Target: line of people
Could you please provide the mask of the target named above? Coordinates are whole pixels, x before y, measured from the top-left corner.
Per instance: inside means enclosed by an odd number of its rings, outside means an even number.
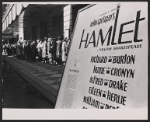
[[[30,41],[32,40],[22,40],[22,38],[19,39],[16,46],[16,52],[17,58],[22,59],[24,59],[28,61],[43,61],[41,62],[55,65],[59,65],[60,66],[65,65],[66,59],[68,54],[70,43],[70,39],[65,38],[64,40],[62,37],[54,38],[48,37],[48,38],[46,37],[42,40],[43,39],[39,40],[39,39],[35,41],[36,40]]]
[[[16,54],[16,45],[15,44],[11,44],[8,42],[7,42],[3,44],[3,47],[2,54],[10,56],[15,56]]]

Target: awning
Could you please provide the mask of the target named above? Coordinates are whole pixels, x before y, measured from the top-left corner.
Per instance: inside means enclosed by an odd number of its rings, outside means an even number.
[[[4,39],[5,40],[14,38],[14,36],[12,35],[2,35],[2,39]]]
[[[13,38],[13,29],[10,27],[6,28],[6,29],[2,34],[2,39],[9,39]]]
[[[5,28],[7,29],[3,31],[2,35],[5,34],[3,35],[8,35],[13,34],[13,29],[11,27],[7,27],[9,28]]]

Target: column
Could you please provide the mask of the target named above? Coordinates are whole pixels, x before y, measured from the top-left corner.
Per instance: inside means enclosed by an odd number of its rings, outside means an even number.
[[[24,41],[24,11],[21,11],[23,12],[19,15],[18,20],[18,25],[19,35],[19,39],[21,37]]]
[[[71,5],[68,5],[64,7],[64,17],[63,15],[64,19],[64,37],[68,37],[67,38],[70,36],[70,32],[72,28],[72,12]]]

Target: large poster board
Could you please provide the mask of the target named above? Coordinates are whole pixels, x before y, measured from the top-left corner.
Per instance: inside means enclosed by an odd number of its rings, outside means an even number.
[[[71,46],[69,54],[63,76],[57,100],[55,108],[76,109],[106,109],[113,108],[111,109],[130,108],[148,108],[148,6],[147,2],[119,2],[121,3],[114,2],[110,3],[108,2],[89,6],[79,11],[77,19]]]

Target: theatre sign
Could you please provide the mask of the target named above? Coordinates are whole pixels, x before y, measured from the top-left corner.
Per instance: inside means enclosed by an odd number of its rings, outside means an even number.
[[[91,5],[79,11],[77,19],[71,46],[70,50],[59,91],[57,100],[55,108],[59,108],[100,109],[106,109],[137,108],[146,108],[147,110],[148,104],[148,6],[146,2],[126,2],[115,3],[117,2],[110,3],[100,3],[95,5]]]

